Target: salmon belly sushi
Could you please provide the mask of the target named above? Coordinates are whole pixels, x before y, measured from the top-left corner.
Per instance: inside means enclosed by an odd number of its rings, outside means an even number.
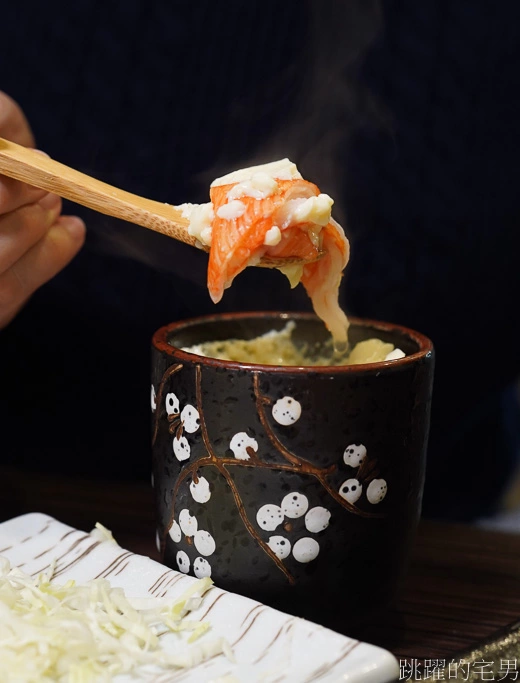
[[[288,261],[288,267],[279,267],[288,277],[293,288],[301,281],[311,300],[316,314],[322,319],[332,335],[336,344],[345,344],[347,340],[348,321],[339,304],[339,289],[343,271],[349,259],[349,244],[340,225],[331,218],[333,200],[327,195],[321,193],[316,185],[303,179],[294,164],[285,160],[237,171],[214,181],[210,189],[211,204],[198,207],[190,215],[190,231],[205,245],[210,245],[208,269],[208,290],[215,304],[222,298],[225,289],[230,287],[235,277],[248,266],[257,264],[266,256]],[[294,259],[309,262],[301,265],[292,265]]]

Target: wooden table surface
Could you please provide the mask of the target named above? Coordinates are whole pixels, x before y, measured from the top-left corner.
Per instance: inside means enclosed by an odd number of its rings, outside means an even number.
[[[422,521],[417,535],[408,576],[397,604],[374,623],[349,634],[389,649],[398,658],[449,658],[470,648],[520,617],[520,536],[479,529],[471,526]],[[75,527],[89,531],[97,521],[110,528],[121,546],[156,559],[153,497],[152,488],[142,483],[87,481],[0,468],[0,522],[26,512],[43,512]]]

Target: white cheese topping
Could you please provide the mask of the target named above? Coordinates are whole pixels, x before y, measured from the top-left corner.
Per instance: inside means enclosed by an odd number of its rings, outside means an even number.
[[[222,205],[217,211],[217,215],[221,218],[229,220],[236,219],[240,217],[245,213],[246,207],[244,203],[239,200],[234,200]]]
[[[245,213],[246,207],[239,197],[251,197],[260,200],[272,195],[279,189],[276,179],[297,179],[301,177],[295,164],[286,159],[238,170],[215,180],[212,186],[236,183],[227,194],[229,201],[218,209],[217,214],[221,219],[232,220],[237,219]],[[317,227],[309,235],[314,244],[318,245],[320,227],[327,225],[331,219],[332,199],[328,194],[320,194],[317,196],[305,197],[289,200],[279,215],[279,225],[273,226],[266,234],[264,242],[265,246],[275,246],[281,241],[281,231],[294,224],[309,223]],[[214,214],[212,202],[202,205],[186,203],[178,206],[184,218],[189,220],[189,234],[197,239],[204,246],[210,246],[212,237],[212,225]],[[294,280],[294,275],[289,279]]]
[[[214,219],[214,212],[212,202],[204,204],[191,204],[187,203],[178,206],[182,213],[183,217],[189,220],[188,234],[195,237],[202,245],[207,246],[211,245],[212,227],[212,223]]]
[[[264,240],[264,245],[271,246],[276,246],[281,240],[282,235],[279,226],[274,225],[266,232]]]
[[[297,179],[301,179],[302,177],[294,163],[286,158],[281,160],[261,165],[246,168],[234,171],[214,180],[211,187],[235,183],[239,183],[246,180],[250,180],[256,174],[261,172],[266,174],[273,178],[284,180]]]
[[[332,206],[334,202],[332,198],[326,194],[318,194],[320,195],[311,197],[296,205],[291,213],[290,224],[310,222],[321,226],[325,226],[330,222]]]
[[[278,188],[278,184],[274,178],[267,173],[263,172],[259,172],[253,175],[251,179],[240,182],[230,189],[227,195],[229,200],[239,199],[244,196],[251,197],[258,200],[264,199],[276,192]]]
[[[194,208],[199,206],[198,204],[188,203],[184,203],[179,205],[175,208],[181,210],[181,214],[183,218],[190,219]]]

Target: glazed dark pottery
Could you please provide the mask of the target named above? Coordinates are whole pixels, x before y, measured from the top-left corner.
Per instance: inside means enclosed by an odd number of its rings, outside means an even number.
[[[360,621],[391,600],[404,569],[421,508],[434,362],[432,343],[420,334],[395,325],[353,319],[349,336],[352,343],[374,336],[393,343],[407,354],[404,359],[347,367],[282,367],[221,361],[183,352],[179,347],[232,338],[251,339],[273,329],[282,329],[291,318],[298,323],[292,339],[325,340],[328,332],[312,314],[248,313],[207,317],[172,324],[158,330],[153,339],[152,407],[153,471],[157,507],[158,541],[165,564],[198,577],[209,575],[219,587],[246,595],[294,614],[336,627]]]

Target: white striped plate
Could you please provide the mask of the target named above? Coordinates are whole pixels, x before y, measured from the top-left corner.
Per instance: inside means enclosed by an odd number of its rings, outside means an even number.
[[[147,675],[139,681],[159,683],[178,681],[185,683],[257,683],[329,683],[340,681],[352,683],[385,683],[398,679],[399,669],[396,659],[386,650],[348,638],[318,625],[283,613],[241,596],[213,587],[207,592],[202,605],[192,617],[211,622],[211,629],[204,637],[224,636],[232,646],[236,662],[231,663],[223,654],[187,671],[183,670],[165,675]],[[36,575],[56,559],[56,581],[63,582],[74,578],[79,584],[98,577],[107,577],[113,587],[121,587],[129,597],[165,597],[176,599],[195,579],[170,569],[148,558],[131,553],[108,541],[97,541],[87,533],[73,529],[46,515],[33,513],[0,523],[0,554],[29,574]],[[127,676],[118,676],[117,683],[128,683],[137,679]],[[182,647],[182,641],[167,640],[168,647]]]

